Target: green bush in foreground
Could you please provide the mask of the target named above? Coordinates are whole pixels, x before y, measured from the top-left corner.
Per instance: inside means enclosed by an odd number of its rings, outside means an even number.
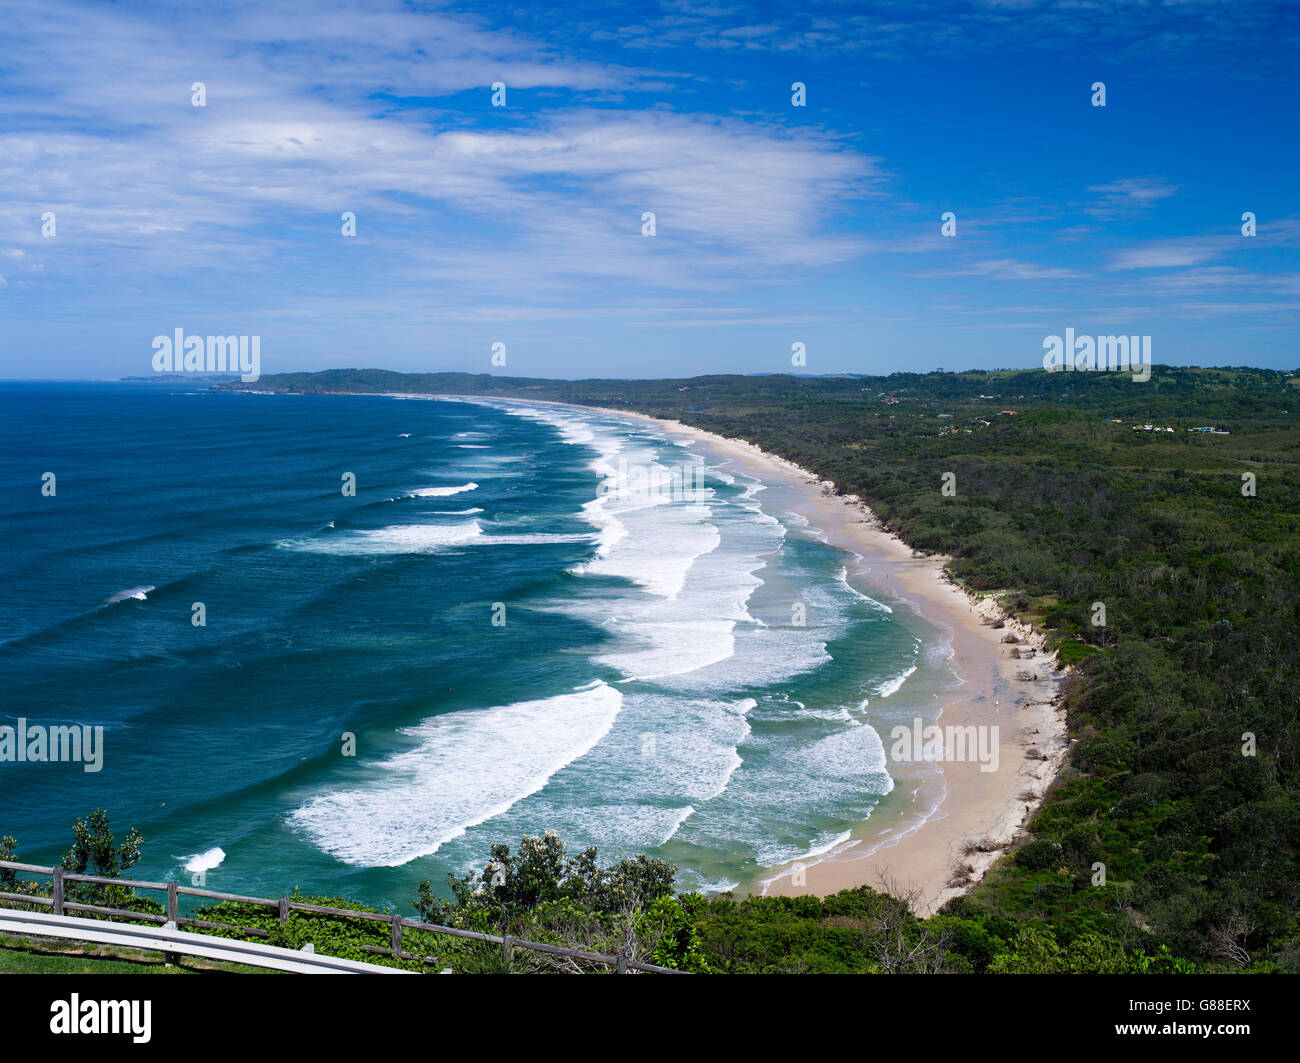
[[[599,864],[595,847],[571,857],[554,831],[547,831],[543,836],[523,836],[517,854],[501,843],[492,847],[491,858],[482,870],[459,879],[448,875],[449,901],[434,894],[430,881],[420,882],[415,907],[422,921],[526,939],[683,969],[702,971],[707,968],[693,927],[702,899],[695,895],[673,896],[674,866],[641,854],[605,868]],[[573,968],[573,961],[547,960],[563,968]]]

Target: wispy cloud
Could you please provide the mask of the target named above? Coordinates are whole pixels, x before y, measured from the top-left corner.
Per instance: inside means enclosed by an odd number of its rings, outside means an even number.
[[[977,261],[948,269],[914,274],[919,277],[968,276],[985,277],[997,280],[1028,281],[1078,279],[1087,275],[1067,268],[1045,266],[1035,263],[1011,259],[994,259]]]
[[[1112,218],[1135,214],[1151,207],[1176,193],[1178,188],[1157,177],[1133,177],[1116,180],[1109,183],[1090,187],[1089,191],[1096,194],[1096,198],[1085,208],[1089,214],[1101,218]]]
[[[37,266],[57,247],[86,274],[173,272],[216,263],[257,268],[300,255],[305,228],[335,233],[343,209],[360,213],[360,233],[379,239],[454,302],[468,289],[517,298],[558,298],[563,286],[622,277],[652,287],[719,288],[847,261],[866,244],[826,228],[842,201],[869,195],[878,179],[875,160],[814,129],[792,131],[775,122],[583,105],[544,109],[491,109],[489,84],[501,78],[512,92],[543,85],[579,92],[629,87],[646,72],[562,60],[516,33],[489,30],[474,20],[371,3],[367,12],[239,4],[222,10],[183,52],[165,45],[165,33],[143,18],[112,9],[89,9],[90,26],[74,40],[46,35],[31,11],[17,18],[22,46],[10,77],[19,89],[0,104],[11,131],[0,135],[0,214]],[[476,123],[433,107],[398,106],[391,97],[470,91],[478,92]],[[42,243],[36,219],[47,209],[57,213],[61,243]],[[190,107],[191,82],[205,81],[208,106]],[[640,235],[645,211],[656,213],[656,239]],[[328,91],[319,91],[321,53],[329,56]],[[73,19],[73,7],[60,4],[54,13]]]
[[[1137,245],[1112,252],[1105,267],[1107,270],[1174,269],[1199,266],[1205,263],[1223,259],[1231,254],[1257,252],[1261,249],[1300,247],[1300,217],[1286,217],[1277,220],[1258,223],[1255,237],[1246,237],[1235,227],[1225,226],[1225,231],[1215,234],[1186,236],[1147,241]]]

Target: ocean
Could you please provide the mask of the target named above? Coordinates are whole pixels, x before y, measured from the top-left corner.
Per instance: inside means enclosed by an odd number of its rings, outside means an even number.
[[[0,763],[0,833],[17,837],[22,860],[49,864],[69,848],[73,819],[103,806],[119,835],[135,825],[146,838],[134,877],[204,881],[209,889],[275,897],[293,888],[408,910],[418,882],[481,868],[492,844],[555,829],[573,852],[594,844],[605,861],[645,852],[678,865],[678,888],[714,891],[750,882],[774,865],[841,845],[893,788],[881,735],[931,708],[955,684],[943,636],[884,594],[849,582],[850,558],[796,511],[792,488],[765,483],[654,425],[599,412],[519,403],[366,396],[288,396],[217,393],[183,382],[0,385],[0,676],[0,726],[103,726],[102,770],[71,763]]]

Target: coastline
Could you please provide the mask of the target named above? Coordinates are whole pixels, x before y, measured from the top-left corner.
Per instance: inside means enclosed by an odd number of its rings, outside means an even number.
[[[827,542],[854,555],[846,577],[866,593],[885,593],[927,623],[948,633],[952,652],[949,664],[962,682],[959,693],[940,706],[937,723],[944,728],[998,727],[997,770],[981,771],[977,760],[904,762],[888,760],[895,790],[842,840],[766,871],[739,886],[736,893],[821,896],[864,885],[906,897],[918,915],[930,915],[952,898],[968,891],[1017,837],[1055,779],[1070,745],[1061,694],[1065,679],[1054,653],[1045,652],[1043,634],[1008,615],[993,594],[980,596],[964,590],[947,575],[945,555],[920,555],[884,525],[859,497],[840,494],[834,483],[743,440],[725,437],[670,420],[626,410],[511,397],[505,401],[597,412],[654,425],[669,434],[689,438],[752,476],[792,488],[801,500],[796,510],[824,533]],[[491,396],[392,393],[386,397],[491,402]],[[891,739],[880,734],[888,751]]]
[[[919,915],[930,915],[950,899],[968,891],[1017,837],[1055,779],[1070,745],[1061,694],[1065,679],[1054,653],[1045,652],[1043,634],[1009,616],[992,593],[982,597],[967,592],[948,577],[944,555],[915,556],[913,549],[888,530],[859,498],[840,494],[834,484],[789,461],[742,440],[724,437],[674,421],[612,408],[578,407],[643,421],[699,442],[758,478],[800,488],[805,505],[799,512],[822,530],[830,543],[856,555],[847,578],[866,589],[888,592],[924,620],[951,633],[951,666],[963,681],[960,693],[941,708],[938,722],[944,727],[997,725],[999,741],[998,769],[986,772],[974,760],[913,765],[889,761],[896,788],[869,819],[853,828],[848,839],[822,852],[768,870],[736,892],[821,896],[863,885],[907,896]],[[1011,645],[1002,641],[1010,634],[1020,641]]]

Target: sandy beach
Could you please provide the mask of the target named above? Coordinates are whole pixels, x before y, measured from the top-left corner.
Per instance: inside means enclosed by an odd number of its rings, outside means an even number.
[[[772,869],[737,892],[824,895],[863,884],[910,896],[918,914],[930,914],[948,900],[970,889],[1019,833],[1055,777],[1068,748],[1064,708],[1059,703],[1065,673],[1058,671],[1055,655],[1044,652],[1042,634],[1009,617],[993,596],[971,596],[946,576],[944,556],[921,556],[885,528],[858,498],[839,494],[832,483],[746,442],[723,437],[671,421],[615,410],[605,412],[652,422],[674,434],[685,435],[766,482],[778,482],[801,488],[802,514],[823,531],[830,543],[858,555],[848,574],[851,581],[865,591],[878,590],[900,599],[920,617],[945,631],[951,642],[953,667],[962,680],[959,694],[940,709],[940,727],[997,726],[999,753],[997,770],[983,771],[975,759],[914,764],[889,760],[896,789],[847,840],[822,854]],[[888,751],[889,734],[880,735]]]

